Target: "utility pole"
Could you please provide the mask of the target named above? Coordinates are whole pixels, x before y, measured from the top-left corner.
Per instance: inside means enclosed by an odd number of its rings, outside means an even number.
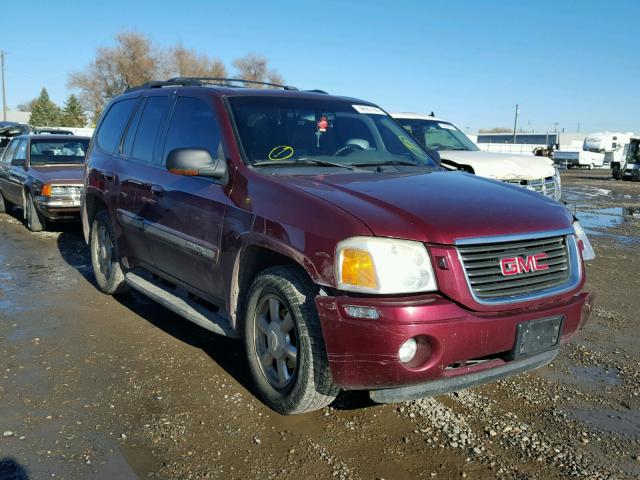
[[[517,143],[516,142],[517,130],[517,125],[519,113],[519,106],[520,105],[516,104],[515,109],[515,116],[513,134],[513,144]]]
[[[557,133],[558,132],[557,128],[559,124],[559,122],[554,122],[554,133]]]
[[[3,113],[3,121],[6,121],[6,109],[7,111],[6,104],[5,86],[4,63],[4,58],[5,52],[2,50],[0,50],[0,65],[2,84],[2,91]]]

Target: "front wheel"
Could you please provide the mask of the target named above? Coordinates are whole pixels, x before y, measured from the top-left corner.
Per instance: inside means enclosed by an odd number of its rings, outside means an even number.
[[[32,195],[27,193],[27,199],[25,209],[25,213],[27,225],[30,231],[35,232],[40,232],[46,229],[47,225],[47,220],[37,209],[34,202]]]
[[[295,267],[284,266],[270,268],[258,274],[249,291],[244,323],[245,346],[249,367],[259,394],[270,407],[282,414],[294,414],[317,410],[331,403],[339,392],[339,387],[333,383],[329,368],[325,346],[314,299],[318,289]]]
[[[111,295],[126,292],[128,289],[126,284],[124,274],[120,262],[114,233],[109,214],[107,210],[101,210],[96,215],[91,227],[90,238],[90,248],[91,260],[94,274],[98,287],[103,293]]]

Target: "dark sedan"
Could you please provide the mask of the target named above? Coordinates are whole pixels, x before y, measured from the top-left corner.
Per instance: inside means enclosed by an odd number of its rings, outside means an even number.
[[[66,135],[22,135],[12,139],[4,151],[0,160],[0,212],[10,211],[14,205],[22,208],[29,229],[33,231],[45,230],[49,221],[78,220],[84,163],[86,153],[91,138]]]

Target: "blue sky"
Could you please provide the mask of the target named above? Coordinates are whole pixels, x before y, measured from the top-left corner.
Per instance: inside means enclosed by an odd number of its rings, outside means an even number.
[[[640,132],[640,58],[640,2],[636,0],[599,2],[591,1],[480,1],[358,0],[213,2],[209,1],[130,1],[86,2],[30,0],[26,16],[3,15],[0,48],[6,51],[7,104],[11,107],[35,97],[45,85],[55,101],[61,104],[70,92],[65,85],[69,74],[92,61],[96,47],[112,45],[115,33],[127,29],[146,34],[162,47],[180,43],[219,58],[229,65],[233,59],[252,51],[265,55],[290,84],[306,89],[317,88],[373,101],[390,111],[431,111],[473,131],[480,127],[512,126],[515,103],[520,104],[522,128],[553,131],[554,121],[567,131],[575,131],[579,122],[581,131],[620,130]]]

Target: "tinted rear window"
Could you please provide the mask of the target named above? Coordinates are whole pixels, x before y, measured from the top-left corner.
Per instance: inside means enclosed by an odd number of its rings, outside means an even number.
[[[137,100],[138,99],[126,99],[113,104],[105,116],[100,125],[96,138],[99,148],[109,153],[113,152],[118,144]]]
[[[160,131],[161,125],[169,103],[169,98],[165,96],[159,97],[149,97],[139,122],[134,142],[131,156],[136,159],[146,163],[153,163],[153,152],[156,139]]]

